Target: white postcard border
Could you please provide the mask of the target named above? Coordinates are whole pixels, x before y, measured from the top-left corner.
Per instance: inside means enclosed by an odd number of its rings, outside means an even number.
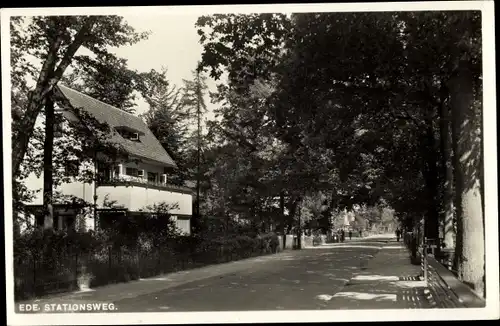
[[[496,119],[496,107],[494,25],[494,1],[440,1],[438,2],[406,2],[323,4],[203,6],[141,7],[46,8],[33,8],[1,9],[1,34],[2,90],[4,191],[5,215],[4,222],[5,230],[12,230],[12,209],[11,159],[10,60],[9,21],[11,16],[26,15],[81,15],[85,14],[152,15],[183,15],[222,13],[278,12],[385,11],[454,10],[481,10],[483,26],[483,59],[484,123],[485,213],[486,279],[487,291],[486,308],[474,309],[377,310],[271,311],[162,313],[97,313],[79,314],[77,319],[73,314],[14,314],[13,265],[12,259],[6,259],[6,297],[8,325],[109,324],[133,324],[156,323],[174,324],[185,323],[294,322],[350,321],[468,320],[499,318],[499,298],[491,294],[500,293],[498,278],[498,229]],[[5,237],[6,257],[13,257],[13,239],[12,232],[6,232]]]

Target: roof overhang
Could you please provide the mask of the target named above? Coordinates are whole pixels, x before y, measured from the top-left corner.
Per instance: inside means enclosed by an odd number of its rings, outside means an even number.
[[[130,211],[126,208],[120,207],[113,207],[111,208],[98,208],[95,210],[99,213],[100,212],[116,212],[125,213]]]
[[[89,205],[87,205],[78,203],[70,203],[66,204],[54,204],[53,206],[53,210],[57,213],[59,214],[67,212],[70,213],[75,213]],[[44,209],[44,206],[40,204],[25,204],[24,209],[28,212],[34,214],[38,213],[42,213]]]
[[[141,160],[141,162],[148,164],[163,165],[161,166],[167,167],[173,169],[177,168],[177,165],[173,164],[171,164],[161,161],[156,160],[149,158],[143,157],[138,155],[134,155],[132,156],[136,157]]]

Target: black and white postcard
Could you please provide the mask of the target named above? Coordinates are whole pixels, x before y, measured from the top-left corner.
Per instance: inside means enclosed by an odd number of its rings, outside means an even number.
[[[492,1],[442,1],[434,2],[172,6],[13,8],[1,10],[2,101],[7,311],[9,325],[151,324],[457,320],[499,319],[499,287],[494,6]]]

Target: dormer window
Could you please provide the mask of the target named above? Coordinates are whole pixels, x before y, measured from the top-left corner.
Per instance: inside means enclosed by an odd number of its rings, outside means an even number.
[[[140,138],[144,133],[127,126],[119,126],[115,128],[118,133],[124,138],[132,141],[139,142],[140,142]]]

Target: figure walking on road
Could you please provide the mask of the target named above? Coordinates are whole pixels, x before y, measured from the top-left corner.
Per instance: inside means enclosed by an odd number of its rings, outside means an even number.
[[[341,242],[344,242],[345,238],[345,232],[342,228],[341,230]]]
[[[399,228],[397,228],[396,231],[397,242],[399,242],[400,236],[401,236],[401,232]]]
[[[349,230],[349,234],[348,232],[349,236],[350,241],[352,238],[352,230]]]

